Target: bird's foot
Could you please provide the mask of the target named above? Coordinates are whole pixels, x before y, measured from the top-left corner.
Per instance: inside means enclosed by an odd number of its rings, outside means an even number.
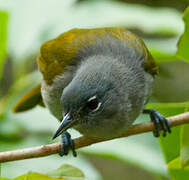
[[[157,110],[151,109],[145,109],[144,108],[143,113],[148,114],[150,115],[151,121],[154,123],[155,127],[155,131],[154,129],[153,133],[155,137],[159,137],[160,135],[160,128],[162,128],[163,132],[162,136],[165,137],[168,131],[168,133],[171,133],[170,124],[167,119],[160,114]]]
[[[59,154],[61,156],[68,155],[69,148],[70,150],[71,148],[73,156],[76,157],[77,155],[76,150],[75,152],[75,147],[74,142],[71,138],[71,135],[67,132],[65,132],[61,134],[61,139],[62,143],[61,150]]]

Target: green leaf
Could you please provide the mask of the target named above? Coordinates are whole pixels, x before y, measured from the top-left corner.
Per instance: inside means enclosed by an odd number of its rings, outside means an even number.
[[[63,180],[63,178],[53,178],[43,174],[37,173],[27,173],[29,174],[22,175],[16,178],[12,179],[13,180]],[[0,180],[12,180],[10,179],[4,178],[0,178]]]
[[[79,169],[68,164],[65,164],[61,166],[61,167],[56,170],[49,172],[48,175],[54,177],[71,177],[68,179],[77,178],[75,177],[79,178],[83,178],[85,177],[82,171]]]
[[[171,134],[167,135],[166,138],[162,137],[159,138],[159,142],[161,146],[166,162],[168,163],[174,159],[179,156],[180,152],[180,136],[179,138],[180,131],[180,127],[178,126],[179,127],[175,127],[171,129]]]
[[[177,45],[178,46],[177,55],[179,57],[185,60],[189,61],[189,52],[188,54],[189,50],[189,8],[187,8],[184,13],[183,18],[184,24],[185,22],[185,30],[184,32],[180,38]]]
[[[155,62],[167,62],[175,60],[176,58],[175,54],[161,51],[153,49],[151,49],[150,52],[155,60],[157,61]]]
[[[0,11],[0,77],[1,79],[2,70],[2,66],[3,66],[6,54],[6,49],[7,33],[7,26],[8,18],[8,14],[5,12]]]
[[[38,173],[28,173],[28,174],[20,176],[14,179],[15,180],[27,180],[25,179],[30,180],[60,180],[63,178],[52,178],[46,175],[45,175]]]
[[[189,125],[183,125],[181,128],[181,147],[180,151],[181,165],[184,167],[188,165],[189,165]]]
[[[147,108],[151,109],[155,109],[157,110],[162,114],[167,117],[170,116],[171,116],[182,113],[188,111],[189,111],[189,102],[180,102],[178,103],[150,103],[145,106]]]
[[[189,178],[189,166],[188,166],[184,168],[182,168],[181,163],[180,157],[178,157],[176,158],[169,163],[168,166],[171,178],[171,179],[178,180],[188,180]]]

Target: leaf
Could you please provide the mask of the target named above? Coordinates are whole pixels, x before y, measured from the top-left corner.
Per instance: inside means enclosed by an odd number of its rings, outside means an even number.
[[[20,176],[14,179],[15,180],[27,180],[25,179],[30,180],[62,180],[62,178],[52,178],[46,175],[45,175],[38,173],[28,173],[28,174]]]
[[[164,137],[160,137],[159,140],[159,142],[161,146],[166,162],[168,163],[174,159],[179,156],[180,152],[180,136],[179,138],[180,131],[180,127],[175,127],[170,130],[172,130],[171,134],[167,135],[164,139]]]
[[[150,52],[151,53],[153,57],[156,61],[156,62],[160,63],[158,62],[165,62],[174,61],[176,58],[174,54],[172,53],[165,52],[156,50],[157,49],[151,49]]]
[[[189,166],[188,166],[184,168],[182,168],[181,163],[180,157],[178,157],[176,158],[169,163],[168,166],[171,178],[171,179],[178,180],[188,180],[189,178]]]
[[[181,163],[182,167],[184,167],[188,165],[189,165],[189,125],[183,125],[181,128],[181,146],[180,153]]]
[[[157,110],[162,114],[167,117],[170,116],[171,116],[185,112],[189,110],[189,102],[180,102],[182,103],[178,102],[180,103],[150,103],[145,106],[147,108],[151,109],[155,109]]]
[[[1,180],[63,180],[63,178],[52,178],[46,175],[38,173],[27,173],[29,174],[22,175],[18,177],[13,179],[1,178],[0,179]]]
[[[189,50],[189,6],[185,11],[183,16],[183,20],[185,24],[185,30],[181,37],[180,38],[177,45],[178,46],[177,55],[179,57],[187,61],[189,61],[189,52],[188,54]]]
[[[68,164],[65,164],[61,166],[61,167],[56,170],[49,172],[48,175],[54,177],[70,177],[71,180],[71,177],[83,178],[85,177],[82,171],[79,169]]]
[[[8,18],[8,14],[5,12],[0,11],[0,79],[1,77],[2,71],[2,67],[5,59],[6,53],[6,49],[7,33],[7,26]]]

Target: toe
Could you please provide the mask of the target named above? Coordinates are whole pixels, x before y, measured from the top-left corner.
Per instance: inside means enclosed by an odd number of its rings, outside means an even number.
[[[167,121],[166,117],[164,122],[167,128],[167,132],[170,133],[171,133],[171,126],[168,120]]]
[[[65,133],[64,132],[61,136],[62,144],[61,150],[59,154],[60,156],[67,155],[68,154],[69,146],[69,138],[68,140],[69,136]]]
[[[158,112],[156,110],[156,113],[160,121],[160,126],[161,124],[162,129],[166,135],[166,132],[171,133],[170,124],[168,120]]]
[[[70,145],[72,152],[72,153],[74,157],[77,157],[77,154],[75,150],[75,145],[73,140],[71,138],[70,141]]]
[[[165,137],[168,131],[168,129],[165,122],[166,122],[166,119],[163,117],[161,117],[160,120],[160,124],[162,128],[163,132],[162,136],[163,134],[163,137]]]
[[[154,123],[155,129],[154,131],[153,129],[153,134],[155,137],[159,137],[160,136],[160,132],[159,123],[160,123],[158,118],[156,116],[155,117],[153,113],[150,113],[150,117],[152,122]]]

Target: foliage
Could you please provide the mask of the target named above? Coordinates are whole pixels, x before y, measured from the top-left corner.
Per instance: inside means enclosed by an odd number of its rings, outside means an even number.
[[[189,41],[189,8],[187,8],[184,13],[183,18],[185,25],[185,30],[178,43],[178,48],[177,55],[185,60],[189,61],[189,55],[188,50],[189,52],[189,45],[188,47]]]
[[[43,174],[30,172],[24,175],[22,175],[13,179],[1,178],[0,179],[1,180],[33,180],[81,180],[85,177],[84,176],[83,172],[79,170],[79,169],[67,164],[63,165],[59,168],[58,169],[53,171],[49,173],[48,172],[48,176]]]
[[[16,180],[26,180],[24,179],[31,180],[35,180],[33,179],[38,180],[60,180],[63,178],[53,178],[49,177],[46,175],[41,174],[37,173],[27,173],[29,174],[22,175],[16,178],[13,179]],[[5,178],[0,178],[0,180],[5,180],[3,179]],[[11,179],[4,179],[6,180],[10,180]]]
[[[181,145],[180,156],[182,168],[184,168],[184,167],[189,165],[189,143],[188,139],[189,135],[189,125],[185,125],[181,127]]]
[[[3,151],[35,146],[43,144],[52,143],[51,136],[58,126],[58,122],[50,115],[46,109],[38,107],[28,112],[16,115],[11,112],[11,109],[17,100],[26,92],[40,82],[41,76],[36,69],[35,59],[38,54],[41,43],[50,39],[65,31],[74,27],[86,27],[84,28],[107,26],[126,26],[143,38],[150,51],[160,65],[160,75],[157,79],[162,76],[167,80],[172,80],[174,84],[178,79],[173,79],[173,75],[167,73],[172,63],[178,63],[183,58],[187,63],[189,59],[188,53],[189,35],[188,27],[189,25],[189,8],[185,10],[183,18],[185,25],[184,33],[180,36],[183,31],[182,24],[181,13],[175,10],[170,9],[146,7],[133,4],[126,4],[113,1],[87,1],[76,4],[72,1],[47,0],[43,9],[35,7],[41,7],[42,0],[36,1],[28,0],[28,2],[15,0],[14,2],[0,3],[0,8],[7,10],[10,18],[8,33],[6,28],[8,15],[4,12],[0,14],[0,78],[3,71],[3,75],[1,79],[0,93],[6,85],[4,95],[0,97],[0,151]],[[184,180],[189,178],[189,126],[185,125],[180,127],[172,128],[172,133],[165,138],[160,137],[158,141],[149,133],[97,144],[91,147],[84,148],[78,152],[79,156],[76,160],[70,156],[61,158],[57,156],[50,156],[45,158],[20,161],[1,164],[1,176],[7,178],[0,178],[0,180],[11,178],[18,179],[83,179],[85,174],[86,179],[106,179],[107,175],[115,172],[114,162],[119,163],[121,170],[129,165],[130,169],[124,169],[115,179],[121,179],[125,174],[132,179],[150,179],[137,175],[141,170],[142,175],[148,175],[152,179],[173,179]],[[161,102],[154,93],[150,103],[145,107],[158,109],[165,117],[170,116],[185,112],[189,110],[189,103],[187,99],[183,102]],[[189,89],[185,89],[189,79],[185,79],[185,83],[179,82],[179,90],[182,89],[188,92]],[[149,121],[149,116],[143,115],[137,119],[137,123]],[[8,34],[7,51],[10,58],[5,59],[6,49],[6,34]],[[108,166],[109,170],[105,175],[103,170]],[[75,131],[71,131],[72,136],[78,136]],[[159,88],[164,88],[164,84],[160,83]],[[165,65],[166,69],[161,69],[162,65]],[[178,89],[174,91],[176,97]],[[178,40],[178,51],[176,46]],[[78,166],[81,170],[74,168]],[[66,164],[61,167],[62,163]],[[103,163],[99,160],[103,159]]]
[[[67,164],[63,165],[59,168],[56,170],[54,170],[50,172],[48,172],[48,175],[52,177],[66,177],[70,179],[70,180],[75,177],[76,178],[84,178],[84,175],[82,171],[80,170],[79,169]]]
[[[6,46],[7,34],[7,30],[8,14],[6,12],[0,11],[0,28],[1,26],[0,31],[0,77],[1,79],[2,69],[6,55]]]

